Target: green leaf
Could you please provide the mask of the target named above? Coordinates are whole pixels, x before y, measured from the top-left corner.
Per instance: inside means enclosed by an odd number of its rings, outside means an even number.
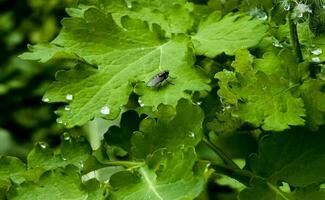
[[[325,60],[325,36],[323,35],[320,36],[315,38],[314,37],[314,42],[315,48],[311,49],[312,50],[311,55],[312,58],[310,59],[315,58],[319,58],[320,62],[324,62]]]
[[[18,158],[6,156],[2,156],[1,158],[0,156],[0,180],[9,180],[10,177],[18,175],[23,173],[26,171],[26,167],[24,163],[20,160]]]
[[[246,200],[255,199],[252,197],[260,196],[261,199],[270,200],[282,199],[287,200],[313,199],[317,200],[324,196],[324,191],[319,189],[318,185],[325,181],[325,175],[324,171],[325,163],[325,144],[318,141],[324,141],[325,135],[320,132],[291,131],[287,133],[276,133],[263,137],[260,143],[258,154],[254,154],[250,157],[248,166],[252,169],[254,175],[249,187],[241,192],[240,197],[241,200]],[[284,182],[295,188],[294,192],[286,192],[281,190],[279,186],[280,182]],[[310,187],[315,187],[314,189],[310,189]]]
[[[248,48],[256,46],[264,36],[267,30],[267,26],[263,24],[263,22],[257,19],[253,19],[249,16],[234,14],[229,14],[219,21],[204,25],[200,27],[196,35],[192,36],[192,40],[194,44],[195,48],[196,54],[200,55],[204,55],[210,57],[214,57],[224,52],[230,55],[234,55],[235,51],[238,49]]]
[[[287,195],[277,188],[261,179],[253,179],[251,182],[251,187],[247,189],[244,189],[239,195],[239,200],[251,200],[256,199],[257,195],[258,196],[260,200],[290,200],[287,196]]]
[[[29,154],[28,157],[28,168],[33,169],[40,168],[44,170],[48,170],[55,169],[59,167],[64,167],[70,164],[74,165],[80,168],[83,168],[83,163],[87,160],[91,153],[91,148],[87,141],[83,138],[79,137],[74,137],[67,134],[63,135],[61,143],[60,152],[56,152],[43,143],[36,144],[34,148]]]
[[[119,0],[104,0],[99,3],[101,3],[105,12],[113,13],[113,15],[116,20],[120,20],[121,17],[126,16],[148,22],[151,27],[153,24],[157,24],[170,36],[174,33],[186,33],[192,28],[194,21],[193,16],[192,18],[193,5],[185,0],[164,0],[166,1],[154,0],[150,1],[144,0],[129,0],[125,1]]]
[[[26,165],[20,160],[18,158],[6,156],[1,156],[0,159],[0,197],[1,199],[5,199],[5,194],[8,189],[11,185],[11,184],[10,180],[13,179],[21,177],[25,172],[26,170]]]
[[[100,185],[100,183],[94,179],[90,180],[85,183],[84,182],[84,186],[87,190],[88,194],[87,200],[102,200],[106,199],[105,196],[104,191],[105,193],[105,189],[103,185]]]
[[[255,200],[257,195],[261,200],[320,200],[325,198],[325,190],[313,187],[303,188],[298,188],[293,192],[285,192],[266,182],[260,179],[254,179],[251,183],[253,187],[251,187],[242,191],[239,196],[239,200]]]
[[[188,47],[189,42],[186,37],[181,36],[168,41],[161,36],[162,32],[155,27],[151,32],[147,25],[141,21],[122,17],[123,28],[117,25],[109,14],[105,14],[94,8],[90,8],[84,12],[84,18],[72,17],[63,20],[63,28],[59,36],[50,44],[49,51],[52,55],[43,57],[45,49],[38,50],[22,56],[26,59],[33,59],[37,58],[47,60],[58,53],[64,52],[68,55],[75,55],[90,64],[98,66],[98,70],[90,66],[80,65],[69,71],[62,71],[57,74],[57,81],[51,85],[44,98],[50,102],[69,102],[69,111],[58,112],[61,116],[60,120],[69,127],[83,124],[95,117],[100,117],[112,119],[116,118],[119,114],[121,107],[126,104],[133,89],[131,83],[141,83],[136,91],[141,97],[143,104],[156,107],[161,103],[175,105],[181,97],[191,98],[185,91],[200,90],[209,90],[208,80],[193,67],[192,53]],[[171,75],[177,79],[173,80],[173,85],[167,85],[160,89],[149,89],[143,85],[162,70],[169,70]],[[105,108],[105,112],[100,111]],[[74,99],[68,98],[67,95]]]
[[[13,200],[42,200],[46,199],[51,200],[63,199],[76,200],[86,200],[88,196],[86,192],[81,189],[81,181],[80,174],[77,173],[75,168],[70,167],[64,169],[60,168],[44,173],[40,178],[38,183],[29,182],[25,182],[20,185],[11,188],[8,194],[8,199]]]
[[[215,78],[219,79],[220,90],[218,92],[219,96],[223,99],[224,103],[237,107],[237,111],[233,112],[233,116],[238,117],[243,121],[251,124],[257,127],[260,126],[265,130],[281,131],[287,129],[291,125],[304,125],[304,121],[305,111],[302,99],[296,97],[291,94],[291,90],[299,85],[293,85],[286,79],[277,75],[268,75],[261,71],[255,71],[249,63],[240,51],[238,51],[236,55],[236,61],[233,65],[235,68],[235,72],[225,70],[216,74]]]
[[[260,143],[259,152],[258,156],[256,155],[252,156],[250,164],[253,170],[259,176],[267,178],[269,182],[274,183],[280,180],[286,182],[295,187],[304,187],[313,184],[317,184],[323,182],[325,179],[325,171],[323,170],[325,166],[325,143],[319,142],[320,141],[324,141],[325,135],[320,132],[301,132],[293,131],[285,134],[281,133],[277,133],[264,137]]]
[[[325,94],[322,90],[322,89],[325,85],[325,81],[316,79],[311,79],[304,82],[299,89],[300,89],[301,94],[304,101],[304,103],[306,110],[306,124],[310,129],[317,130],[319,126],[323,125],[325,122],[325,103],[324,105]]]
[[[128,200],[140,200],[151,199],[155,200],[170,199],[194,199],[202,191],[204,184],[204,177],[197,171],[195,169],[197,159],[193,148],[181,149],[173,153],[171,153],[163,149],[157,151],[151,156],[149,156],[146,162],[148,166],[141,166],[136,172],[126,171],[117,173],[111,177],[110,183],[113,188],[111,199]]]
[[[134,133],[132,137],[132,153],[131,153],[134,158],[145,158],[147,155],[152,153],[156,150],[162,148],[168,148],[168,150],[172,152],[176,150],[181,146],[196,146],[201,139],[202,135],[202,131],[203,113],[199,106],[194,105],[187,100],[181,99],[176,108],[176,114],[172,113],[168,106],[162,105],[158,107],[158,113],[159,117],[157,120],[152,118],[147,118],[142,121],[140,125],[140,130]]]

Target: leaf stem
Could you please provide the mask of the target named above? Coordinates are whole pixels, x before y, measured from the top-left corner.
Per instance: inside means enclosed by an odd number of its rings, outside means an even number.
[[[217,153],[220,158],[224,161],[224,163],[232,169],[238,170],[239,169],[240,171],[240,167],[235,163],[234,163],[232,159],[227,155],[218,147],[212,143],[206,138],[204,136],[203,141],[203,142],[207,144],[211,149]]]
[[[249,186],[250,180],[255,177],[257,176],[253,174],[253,173],[247,170],[241,169],[235,169],[225,166],[223,166],[219,164],[211,164],[210,166],[218,173],[220,173],[237,180],[238,181],[247,186]]]
[[[107,161],[103,162],[104,165],[111,166],[122,166],[128,168],[140,167],[141,166],[145,163],[141,162],[138,162],[126,161]]]
[[[292,19],[291,18],[290,14],[289,13],[288,18],[289,25],[291,40],[291,42],[298,62],[303,62],[303,57],[300,44],[298,35],[297,26],[296,22]]]

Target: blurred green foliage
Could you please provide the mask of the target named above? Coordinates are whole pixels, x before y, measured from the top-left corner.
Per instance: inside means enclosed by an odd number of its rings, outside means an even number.
[[[0,147],[0,155],[15,155],[23,158],[35,141],[43,140],[54,145],[58,144],[59,139],[59,135],[63,130],[55,121],[54,106],[42,103],[41,98],[49,84],[53,81],[55,72],[62,66],[61,63],[38,64],[34,62],[24,61],[16,56],[27,50],[27,44],[31,44],[47,42],[54,38],[57,34],[60,28],[60,21],[65,15],[65,8],[73,6],[76,0],[51,0],[47,1],[39,0],[0,0],[0,108],[1,112],[0,119]]]

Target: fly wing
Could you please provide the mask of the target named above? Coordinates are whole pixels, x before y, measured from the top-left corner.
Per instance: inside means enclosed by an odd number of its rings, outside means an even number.
[[[150,80],[147,82],[147,86],[150,87],[156,87],[165,79],[162,77],[156,76],[154,77]]]

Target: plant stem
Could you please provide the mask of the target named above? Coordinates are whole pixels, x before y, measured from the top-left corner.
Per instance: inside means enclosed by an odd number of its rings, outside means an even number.
[[[214,169],[217,173],[223,174],[236,180],[247,186],[249,186],[250,181],[253,177],[257,177],[251,172],[243,169],[236,169],[230,168],[226,166],[224,166],[217,164],[211,164],[210,167]]]
[[[140,167],[141,166],[145,163],[141,162],[138,162],[126,161],[107,161],[103,163],[104,165],[111,166],[122,166],[128,168]]]
[[[224,153],[221,149],[212,143],[206,138],[204,136],[203,141],[204,142],[213,150],[217,153],[219,157],[223,160],[225,164],[231,168],[231,169],[240,170],[240,168],[237,164],[233,162],[231,158]]]
[[[291,20],[290,13],[288,17],[290,33],[292,46],[293,46],[296,57],[298,62],[303,62],[303,57],[300,44],[298,35],[297,26],[296,22],[292,19]]]

